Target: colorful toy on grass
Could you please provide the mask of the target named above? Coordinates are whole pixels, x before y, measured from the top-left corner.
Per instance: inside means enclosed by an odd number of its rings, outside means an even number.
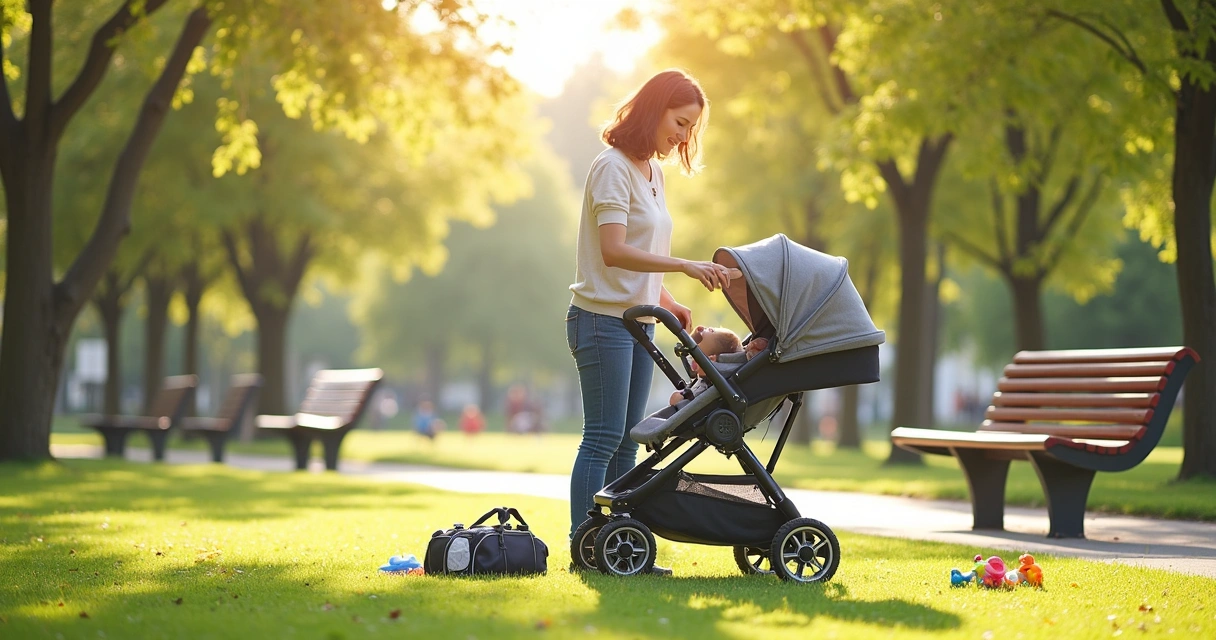
[[[976,572],[973,570],[963,574],[959,569],[955,568],[950,571],[950,578],[951,586],[955,587],[968,586],[976,579]]]
[[[1029,554],[1024,554],[1019,557],[1020,566],[1019,571],[1024,577],[1025,583],[1037,587],[1042,587],[1043,583],[1043,572],[1040,566],[1036,564],[1033,556]]]
[[[978,576],[981,576],[983,572],[984,562],[981,555],[977,554],[973,560],[973,568],[971,571],[964,573],[957,568],[951,569],[950,578],[952,586],[962,586],[974,583],[978,585],[979,581]]]
[[[421,575],[423,572],[422,563],[412,554],[404,556],[396,555],[391,557],[388,563],[380,567],[379,571],[383,573],[403,575]]]
[[[1004,561],[998,556],[991,556],[986,562],[984,566],[984,572],[981,579],[983,586],[990,588],[1001,588],[1004,584],[1005,580],[1006,568]]]
[[[1014,589],[1020,584],[1025,582],[1025,577],[1018,570],[1011,570],[1005,573],[1003,586],[1007,588]]]

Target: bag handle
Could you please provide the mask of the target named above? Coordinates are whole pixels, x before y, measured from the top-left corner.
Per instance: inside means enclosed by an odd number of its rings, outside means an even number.
[[[498,526],[504,525],[513,517],[526,529],[528,525],[517,509],[508,507],[495,507],[482,516],[470,526],[470,528],[479,526],[492,516],[497,514],[498,520]]]

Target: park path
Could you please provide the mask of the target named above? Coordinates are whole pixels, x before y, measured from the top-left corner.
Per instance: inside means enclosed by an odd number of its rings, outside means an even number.
[[[1056,555],[1127,564],[1216,578],[1216,523],[1210,523],[1088,513],[1085,519],[1086,540],[1053,540],[1045,537],[1049,522],[1044,508],[1006,507],[1005,531],[972,531],[970,504],[962,501],[936,501],[855,493],[790,489],[785,491],[804,515],[821,520],[833,529],[873,535],[955,543],[971,547]],[[569,476],[561,475],[468,470],[390,463],[372,463],[349,460],[341,462],[339,473],[382,480],[418,484],[456,492],[487,493],[486,487],[494,487],[494,492],[566,500],[569,494]],[[228,454],[226,464],[236,468],[273,472],[291,472],[294,463],[286,457]],[[53,445],[52,452],[56,458],[94,458],[102,456],[102,447],[90,445]],[[204,451],[169,450],[166,460],[171,464],[206,464],[209,459]],[[128,449],[127,458],[134,461],[151,461],[148,449]],[[311,472],[324,472],[320,462],[314,459]],[[967,566],[969,558],[959,558],[959,567]]]

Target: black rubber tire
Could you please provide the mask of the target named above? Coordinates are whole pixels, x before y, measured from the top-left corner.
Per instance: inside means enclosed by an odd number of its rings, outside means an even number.
[[[642,522],[631,518],[626,518],[612,521],[602,526],[595,539],[594,548],[597,568],[602,573],[610,575],[625,576],[651,573],[656,557],[656,548],[654,536]]]
[[[778,576],[783,580],[808,583],[828,581],[835,573],[840,563],[840,548],[837,538],[829,527],[821,522],[810,518],[798,518],[788,522],[778,529],[769,552],[770,565]],[[808,567],[812,569],[811,573],[805,572]]]
[[[572,564],[575,569],[593,571],[597,569],[594,551],[594,542],[600,528],[609,521],[605,516],[590,516],[576,528],[570,542],[570,551]]]
[[[735,562],[744,575],[773,575],[769,550],[756,547],[744,546],[733,546]]]

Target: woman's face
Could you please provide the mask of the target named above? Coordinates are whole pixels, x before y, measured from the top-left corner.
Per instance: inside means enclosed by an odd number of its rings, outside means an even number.
[[[658,125],[656,132],[655,147],[660,155],[667,156],[678,144],[687,140],[691,129],[697,122],[702,112],[702,107],[694,102],[690,104],[666,110]]]

